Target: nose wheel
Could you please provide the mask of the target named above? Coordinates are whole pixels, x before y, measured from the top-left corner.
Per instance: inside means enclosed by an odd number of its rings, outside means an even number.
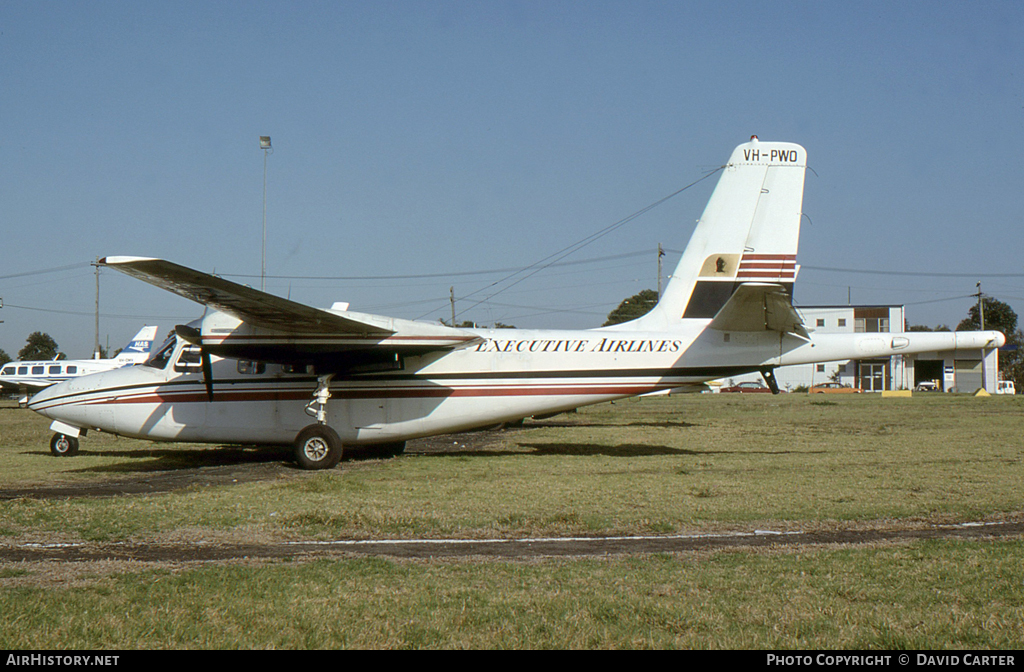
[[[55,433],[50,440],[50,450],[53,455],[57,457],[68,457],[76,455],[79,449],[79,440],[75,437],[60,433]]]

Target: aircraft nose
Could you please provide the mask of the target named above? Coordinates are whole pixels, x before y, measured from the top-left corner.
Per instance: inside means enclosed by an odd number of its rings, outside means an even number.
[[[53,417],[51,404],[53,400],[61,395],[66,387],[67,383],[63,382],[48,387],[38,392],[28,400],[27,405],[29,409],[47,417]]]

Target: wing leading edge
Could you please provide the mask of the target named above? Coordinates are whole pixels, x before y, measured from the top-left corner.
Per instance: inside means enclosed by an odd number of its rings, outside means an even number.
[[[193,329],[186,340],[197,341],[211,353],[219,356],[299,363],[320,363],[341,357],[348,361],[355,352],[377,350],[378,354],[391,353],[418,353],[456,348],[478,340],[474,333],[439,325],[348,311],[318,309],[245,286],[161,259],[115,256],[101,259],[99,263],[218,311],[205,315],[197,335]]]

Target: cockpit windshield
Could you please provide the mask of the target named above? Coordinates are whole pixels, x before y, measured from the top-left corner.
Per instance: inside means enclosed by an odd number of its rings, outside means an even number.
[[[175,348],[177,341],[175,334],[172,332],[160,347],[143,365],[157,369],[165,369]]]

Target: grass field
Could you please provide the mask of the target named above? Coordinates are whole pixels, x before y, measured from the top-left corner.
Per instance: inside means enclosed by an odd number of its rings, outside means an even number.
[[[770,529],[852,529],[1022,518],[1024,438],[1024,399],[933,394],[893,400],[871,395],[829,398],[795,395],[683,395],[608,403],[502,434],[483,447],[435,452],[417,452],[392,460],[357,460],[325,474],[282,469],[271,479],[140,496],[54,499],[18,498],[0,502],[0,544],[35,541],[164,543],[178,539],[251,540],[522,537]],[[414,561],[361,559],[156,565],[9,563],[0,564],[0,648],[502,647],[873,648],[1019,648],[1024,636],[1024,542],[1017,538],[994,541],[937,541],[857,547],[817,547],[598,559]],[[51,458],[45,419],[5,406],[0,409],[0,490],[85,485],[232,463],[241,467],[264,458],[260,451],[154,444],[91,433],[74,459]]]

